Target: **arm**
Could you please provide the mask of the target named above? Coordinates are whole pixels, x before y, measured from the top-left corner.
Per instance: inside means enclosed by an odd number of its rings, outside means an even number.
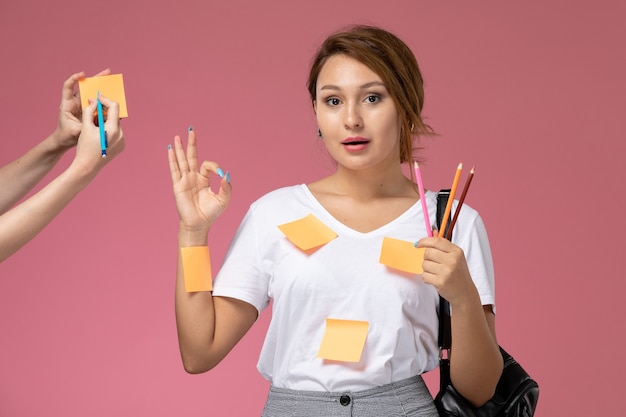
[[[476,407],[482,405],[492,397],[503,368],[503,363],[495,335],[495,318],[491,306],[482,306],[479,295],[470,275],[462,249],[445,239],[433,237],[420,240],[418,246],[427,248],[424,255],[423,276],[424,282],[435,286],[440,295],[450,302],[452,310],[451,328],[452,332],[452,343],[450,357],[450,370],[452,382],[457,390]]]
[[[186,293],[184,286],[184,279],[179,248],[178,257],[175,298],[175,308],[179,345],[184,368],[188,373],[201,373],[209,370],[218,364],[245,334],[256,320],[257,316],[256,308],[245,302],[231,298],[215,297],[209,292]],[[167,150],[174,191],[180,222],[178,240],[178,247],[203,246],[208,245],[208,233],[212,224],[226,208],[230,199],[231,186],[228,180],[228,173],[224,176],[216,163],[205,161],[198,171],[197,162],[195,132],[190,131],[188,141],[187,152],[183,148],[180,137],[176,136],[174,142],[174,149]],[[209,186],[209,176],[213,173],[222,176],[218,192],[214,193]]]
[[[101,169],[124,149],[124,138],[119,123],[119,108],[118,104],[101,96],[101,102],[109,108],[108,117],[105,126],[109,140],[108,158],[101,158],[99,131],[98,127],[94,125],[92,115],[96,105],[94,101],[89,105],[83,115],[82,129],[77,142],[76,156],[66,171],[62,173],[37,193],[19,205],[0,216],[0,262],[6,259],[34,237],[94,178]]]
[[[55,133],[54,133],[38,144],[21,157],[14,161],[0,168],[0,181],[3,191],[0,195],[0,213],[4,213],[30,191],[56,164],[60,160],[62,156],[69,148],[64,148],[59,146],[59,140]]]
[[[80,97],[74,90],[78,81],[84,77],[84,72],[71,75],[63,84],[62,94],[57,127],[53,133],[18,159],[0,168],[0,185],[2,189],[0,196],[0,214],[5,212],[29,192],[56,164],[68,149],[75,147],[82,128],[81,119],[82,115]],[[110,73],[108,69],[96,75],[106,75]]]

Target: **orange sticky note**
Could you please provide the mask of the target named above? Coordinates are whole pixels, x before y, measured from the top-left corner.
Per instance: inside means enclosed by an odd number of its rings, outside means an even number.
[[[359,362],[361,357],[367,336],[369,323],[365,321],[343,320],[339,319],[327,318],[324,336],[317,356],[324,359],[346,362]]]
[[[293,244],[304,251],[324,245],[337,237],[337,234],[311,213],[303,218],[295,221],[277,226]]]
[[[424,259],[424,254],[425,248],[416,248],[413,243],[384,236],[381,250],[379,262],[390,267],[403,271],[418,274],[420,274],[424,271],[422,266]]]
[[[113,74],[109,75],[85,78],[79,81],[79,88],[81,100],[81,104],[83,109],[89,105],[88,98],[95,99],[99,92],[107,98],[116,101],[119,105],[119,117],[122,118],[128,117],[123,78],[122,74]]]
[[[186,292],[212,291],[212,274],[211,269],[209,248],[206,246],[198,246],[196,247],[184,247],[180,249],[184,276],[185,288]]]

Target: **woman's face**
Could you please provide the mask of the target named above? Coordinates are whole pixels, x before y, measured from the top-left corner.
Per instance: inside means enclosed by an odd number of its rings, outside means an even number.
[[[356,60],[344,55],[334,55],[328,59],[322,68],[317,80],[315,108],[319,128],[326,146],[330,154],[340,167],[356,170],[383,168],[400,164],[400,118],[393,99],[378,75],[367,66]]]

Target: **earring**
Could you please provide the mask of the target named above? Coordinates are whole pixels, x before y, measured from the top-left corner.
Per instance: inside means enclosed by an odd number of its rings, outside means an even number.
[[[318,138],[322,138],[322,134],[320,129],[318,127],[318,131],[317,134]]]

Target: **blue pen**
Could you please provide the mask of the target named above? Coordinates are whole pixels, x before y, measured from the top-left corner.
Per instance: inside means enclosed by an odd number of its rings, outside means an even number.
[[[100,93],[98,90],[97,101],[97,105],[98,121],[100,134],[101,154],[102,158],[106,158],[106,150],[108,146],[106,134],[104,126],[103,112],[102,105],[101,101],[99,99]]]

